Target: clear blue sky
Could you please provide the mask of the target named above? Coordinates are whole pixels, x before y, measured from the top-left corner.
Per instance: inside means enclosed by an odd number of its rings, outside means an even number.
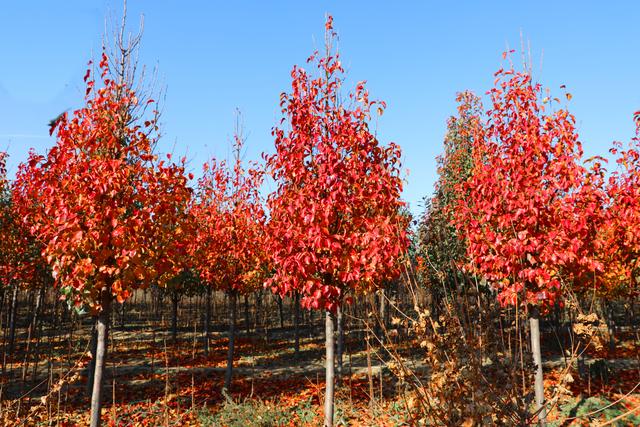
[[[421,212],[421,198],[431,193],[436,178],[435,157],[441,150],[446,120],[455,111],[454,94],[466,88],[483,95],[493,83],[493,73],[501,64],[501,53],[508,47],[519,48],[522,34],[531,51],[538,80],[559,94],[561,83],[574,95],[569,107],[576,116],[586,154],[606,153],[612,140],[628,140],[633,133],[632,113],[640,108],[640,2],[530,1],[515,2],[461,1],[455,2],[323,1],[129,1],[129,25],[136,28],[140,14],[145,14],[145,31],[142,49],[143,63],[157,66],[167,89],[161,149],[187,155],[192,171],[197,174],[208,156],[226,157],[236,108],[242,110],[249,147],[246,158],[259,158],[260,152],[272,150],[271,128],[279,118],[279,94],[289,88],[291,66],[302,63],[322,40],[324,13],[332,13],[340,38],[340,50],[351,81],[366,80],[372,97],[385,100],[389,107],[377,126],[382,140],[401,144],[409,174],[404,194],[414,212]],[[120,14],[122,4],[117,1],[39,1],[4,2],[0,16],[0,149],[9,148],[11,174],[32,146],[41,153],[54,143],[48,136],[47,122],[66,108],[78,108],[82,102],[82,77],[91,55],[99,52],[106,17]]]

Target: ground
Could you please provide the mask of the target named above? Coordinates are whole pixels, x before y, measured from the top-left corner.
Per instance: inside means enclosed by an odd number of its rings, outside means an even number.
[[[239,334],[236,345],[234,379],[229,394],[222,391],[228,339],[222,329],[213,333],[209,357],[204,355],[200,333],[183,327],[175,343],[165,328],[151,328],[148,323],[130,321],[123,327],[118,325],[112,328],[108,357],[108,370],[104,388],[103,422],[110,426],[254,426],[318,426],[322,424],[322,407],[324,387],[324,345],[320,327],[303,329],[299,358],[294,357],[291,328]],[[49,354],[38,366],[37,381],[20,379],[24,366],[24,346],[20,347],[3,365],[6,380],[3,385],[3,425],[48,425],[65,426],[86,425],[88,421],[85,368],[89,363],[88,337],[78,335],[52,338],[43,346]],[[559,426],[592,425],[597,421],[614,420],[611,425],[633,425],[640,422],[640,354],[637,340],[630,334],[620,339],[614,351],[589,349],[584,357],[590,374],[580,377],[575,366],[570,372],[572,379],[554,405],[549,417],[551,424]],[[361,334],[353,331],[347,336],[343,378],[336,395],[336,424],[354,426],[402,426],[419,424],[415,417],[416,405],[411,388],[399,382],[384,364],[386,358],[373,347],[371,369],[368,368],[365,345]],[[545,352],[545,387],[550,391],[558,382],[564,358],[551,348]],[[426,369],[421,363],[419,345],[407,338],[398,348],[418,373]],[[374,397],[370,396],[369,372],[372,378]],[[33,362],[25,370],[34,370]]]

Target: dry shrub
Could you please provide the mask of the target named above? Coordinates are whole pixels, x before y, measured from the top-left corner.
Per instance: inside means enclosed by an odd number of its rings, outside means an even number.
[[[501,341],[496,336],[492,318],[500,313],[493,304],[481,307],[482,314],[476,305],[466,304],[466,310],[458,304],[448,303],[437,318],[431,316],[429,310],[416,308],[418,316],[411,330],[420,341],[427,369],[426,377],[417,387],[418,396],[422,398],[420,407],[424,421],[447,425],[520,424],[527,418],[527,398],[523,398],[518,384],[521,380],[512,359],[505,354]]]

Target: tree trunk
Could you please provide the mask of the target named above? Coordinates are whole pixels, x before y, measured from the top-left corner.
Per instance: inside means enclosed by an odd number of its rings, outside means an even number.
[[[38,326],[39,314],[41,308],[42,300],[44,296],[44,287],[41,287],[37,294],[34,302],[33,308],[30,307],[32,312],[32,316],[28,328],[27,339],[24,362],[22,369],[21,383],[21,387],[24,387],[29,366],[31,360],[32,342],[37,332],[36,330]],[[37,361],[34,357],[36,367],[37,365]],[[37,343],[37,336],[36,341]]]
[[[338,384],[340,384],[342,380],[343,370],[343,352],[344,342],[343,311],[340,305],[337,310],[337,372]]]
[[[5,325],[3,316],[4,312],[3,313],[5,298],[5,289],[4,287],[0,287],[0,329]]]
[[[255,304],[254,328],[254,330],[257,332],[259,328],[259,319],[261,319],[262,311],[262,301],[263,291],[261,288],[256,295]]]
[[[231,290],[228,295],[229,295],[230,316],[229,323],[229,341],[227,362],[227,366],[225,375],[225,379],[224,388],[229,391],[230,388],[232,375],[233,363],[234,349],[235,337],[235,333],[237,310],[237,291]]]
[[[330,311],[326,311],[325,328],[325,342],[326,358],[325,362],[326,374],[325,399],[324,406],[324,427],[333,427],[334,403],[334,378],[335,360],[334,347],[335,343],[334,336],[334,318]]]
[[[604,303],[603,311],[606,313],[605,316],[608,332],[609,330],[609,350],[611,353],[615,352],[616,347],[615,332],[616,324],[615,324],[613,304],[609,302]]]
[[[250,325],[249,306],[248,295],[244,294],[244,314],[245,332],[247,336],[250,334]]]
[[[174,344],[177,339],[177,328],[178,310],[179,296],[178,291],[174,289],[172,292],[172,322],[171,326],[172,340]]]
[[[111,303],[110,296],[105,293],[103,297],[103,308],[98,316],[96,325],[97,335],[97,340],[95,364],[95,369],[93,381],[93,387],[91,401],[91,416],[90,427],[99,427],[101,422],[101,399],[102,383],[107,351],[107,343]]]
[[[365,331],[366,352],[367,368],[367,375],[369,387],[369,407],[373,408],[375,397],[373,381],[373,376],[371,354],[371,346],[370,335],[371,337],[370,326],[367,318],[365,321],[366,330]]]
[[[543,427],[546,423],[546,410],[544,407],[544,395],[543,372],[541,349],[539,318],[539,314],[538,309],[534,307],[531,310],[530,324],[531,346],[534,362],[536,366],[535,383],[535,392],[536,408],[538,412],[539,425]]]
[[[297,360],[299,358],[300,340],[299,328],[300,318],[300,305],[299,301],[300,297],[298,292],[295,292],[294,301],[294,356]]]
[[[205,357],[209,355],[210,328],[211,318],[211,306],[212,290],[210,286],[207,286],[206,295],[205,305],[206,305],[205,309],[204,332],[204,349]]]
[[[125,328],[125,307],[126,301],[123,301],[121,305],[120,316],[120,328],[123,329]]]
[[[281,296],[279,295],[276,297],[279,311],[279,315],[280,327],[282,330],[284,327],[284,321],[283,304],[283,300]]]
[[[387,303],[386,299],[385,290],[381,288],[379,296],[380,304],[379,310],[380,308],[380,324],[378,338],[381,343],[385,344],[385,339],[387,323]]]
[[[90,345],[91,359],[89,362],[87,369],[87,386],[86,390],[87,396],[91,397],[93,390],[94,378],[96,362],[97,342],[97,330],[98,318],[97,315],[94,319],[94,325],[91,332],[91,340]],[[71,334],[74,333],[72,329]]]
[[[38,313],[36,318],[37,322],[36,341],[33,353],[33,360],[36,362],[33,364],[32,377],[32,387],[35,386],[38,372],[39,365],[40,343],[42,339],[43,335],[43,330],[44,309],[44,305],[46,302],[46,294],[43,286],[40,291],[40,303]],[[51,358],[49,356],[48,364],[50,365]]]
[[[16,315],[18,307],[18,287],[14,285],[12,296],[10,309],[9,324],[9,334],[8,353],[12,353],[14,348],[15,340],[16,319]]]

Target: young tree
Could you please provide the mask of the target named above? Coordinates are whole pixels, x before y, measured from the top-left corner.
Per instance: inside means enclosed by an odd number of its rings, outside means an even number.
[[[197,272],[190,268],[184,268],[179,273],[164,281],[164,290],[170,297],[172,306],[171,327],[171,333],[172,341],[175,345],[177,341],[178,317],[178,305],[182,297],[188,297],[201,294],[204,288]],[[185,263],[189,261],[185,258]]]
[[[599,170],[599,162],[593,166],[599,173],[595,177],[601,185],[606,201],[602,203],[603,211],[598,236],[601,241],[597,255],[600,262],[608,267],[596,277],[585,277],[580,282],[580,291],[599,296],[609,333],[609,347],[612,352],[615,348],[613,310],[609,301],[615,298],[626,297],[632,300],[638,296],[638,284],[640,280],[640,235],[638,231],[640,224],[639,186],[640,182],[640,112],[635,112],[636,135],[626,147],[617,141],[611,151],[616,157],[617,169],[611,173],[606,184],[603,172]]]
[[[44,244],[43,255],[51,268],[55,283],[69,304],[80,310],[87,309],[96,316],[97,339],[93,388],[91,402],[91,427],[100,425],[101,393],[110,310],[114,301],[124,302],[136,288],[143,288],[173,268],[173,254],[178,249],[175,244],[158,251],[157,242],[171,242],[162,234],[169,233],[175,235],[185,206],[190,198],[183,166],[158,161],[153,152],[156,141],[154,133],[157,128],[155,116],[140,124],[133,113],[140,102],[128,81],[117,81],[110,77],[108,56],[104,52],[99,64],[100,76],[96,81],[90,68],[85,76],[87,87],[85,105],[70,116],[63,114],[51,129],[57,133],[57,144],[44,156],[31,152],[27,163],[20,166],[16,180],[17,200],[26,223],[31,226],[31,232]]]
[[[419,247],[419,255],[427,258],[428,271],[427,276],[428,282],[434,285],[429,291],[434,299],[447,296],[439,294],[441,288],[446,292],[454,292],[463,279],[460,275],[460,265],[466,261],[465,236],[459,236],[455,228],[451,223],[458,205],[463,202],[466,196],[459,184],[467,180],[473,168],[473,153],[474,137],[478,132],[478,127],[482,126],[483,112],[480,99],[471,92],[465,91],[457,95],[458,115],[450,117],[447,123],[447,131],[444,143],[444,153],[437,158],[439,176],[433,197],[428,201],[418,229]],[[433,307],[438,307],[434,300]]]
[[[455,209],[454,222],[460,235],[465,235],[469,270],[486,279],[498,293],[501,304],[523,306],[530,316],[531,342],[536,370],[535,391],[539,421],[544,424],[545,415],[542,362],[540,348],[539,316],[561,299],[563,278],[567,275],[577,276],[586,271],[602,270],[602,266],[595,258],[588,239],[594,237],[597,226],[588,222],[590,217],[597,218],[598,207],[593,204],[592,187],[585,184],[586,169],[581,165],[582,150],[575,127],[575,118],[564,107],[550,112],[545,111],[550,105],[548,99],[541,99],[542,87],[532,82],[530,74],[516,72],[512,69],[497,71],[496,86],[490,92],[492,104],[485,128],[479,128],[474,138],[472,174],[461,186],[467,195]]]
[[[635,113],[636,127],[636,135],[626,149],[618,142],[610,151],[617,156],[618,169],[612,173],[606,187],[606,191],[609,201],[607,212],[605,243],[607,257],[605,259],[608,267],[605,273],[605,290],[610,295],[615,293],[628,294],[637,293],[637,287],[640,276],[640,110]]]
[[[406,229],[408,218],[400,213],[404,204],[400,198],[402,183],[400,176],[400,148],[392,143],[385,147],[381,145],[369,127],[371,109],[375,106],[382,112],[385,103],[371,102],[363,82],[358,83],[355,92],[348,95],[348,106],[340,97],[343,70],[338,55],[332,48],[334,37],[332,18],[328,17],[326,24],[325,55],[321,57],[316,53],[307,60],[316,67],[319,75],[315,78],[299,67],[293,68],[291,93],[281,94],[282,120],[290,129],[274,128],[276,154],[267,157],[268,168],[278,187],[267,199],[270,211],[269,232],[269,249],[274,265],[274,275],[268,282],[274,290],[282,295],[300,293],[302,306],[311,309],[326,310],[326,368],[325,425],[333,425],[334,354],[334,313],[349,293],[368,293],[381,286],[384,280],[395,277],[399,273],[398,262],[408,244]]]
[[[204,165],[204,175],[198,182],[197,198],[191,210],[194,226],[194,232],[191,247],[192,259],[204,282],[227,293],[229,302],[229,345],[224,388],[228,390],[231,384],[234,351],[238,295],[251,292],[262,283],[266,272],[267,258],[264,245],[264,233],[265,215],[259,191],[262,181],[262,171],[254,164],[246,170],[242,160],[242,149],[244,141],[240,135],[235,135],[233,148],[234,158],[231,166],[225,161],[218,162],[214,159]]]
[[[30,235],[29,230],[21,221],[14,202],[11,185],[7,177],[6,160],[8,155],[4,152],[0,152],[0,290],[3,302],[5,290],[11,290],[11,299],[9,305],[9,333],[7,351],[12,352],[15,340],[16,318],[18,289],[23,288],[39,289],[49,274],[40,261],[40,255],[41,247],[35,239]]]

